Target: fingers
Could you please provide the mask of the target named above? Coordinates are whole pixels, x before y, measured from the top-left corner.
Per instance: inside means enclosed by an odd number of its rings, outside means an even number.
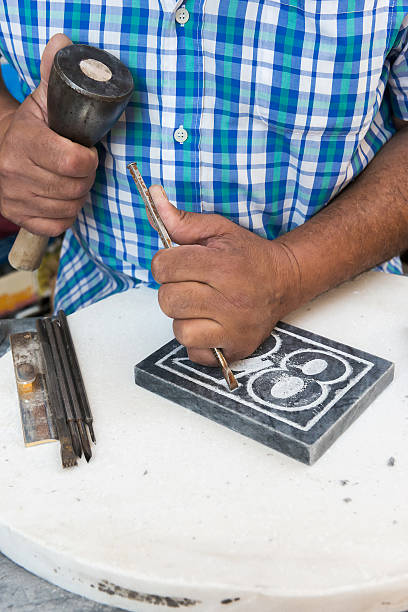
[[[176,338],[179,342],[187,348],[189,358],[193,361],[202,365],[214,366],[219,364],[211,348],[221,348],[228,362],[245,358],[255,350],[261,341],[256,341],[252,346],[247,344],[244,334],[235,334],[216,321],[207,319],[179,319],[173,321],[173,331]]]
[[[57,235],[72,225],[72,221],[84,204],[94,181],[98,161],[96,148],[88,149],[59,136],[50,130],[42,120],[24,110],[18,111],[0,147],[0,212],[8,219],[34,233],[37,227],[40,235]]]
[[[40,110],[44,118],[47,119],[47,96],[48,82],[55,54],[62,48],[72,44],[72,42],[68,37],[61,33],[52,36],[45,48],[42,56],[40,69],[41,75],[41,81],[39,85],[29,97],[33,100]]]
[[[61,33],[57,33],[50,39],[46,46],[42,55],[40,70],[41,72],[41,80],[46,84],[48,84],[49,76],[53,62],[55,54],[61,49],[72,44],[72,42],[65,34]]]
[[[151,268],[152,274],[154,278],[159,284],[168,283],[175,283],[185,281],[198,281],[202,283],[214,284],[218,275],[218,270],[221,263],[217,251],[209,249],[200,245],[188,245],[166,250],[161,250],[157,252],[152,261]]]
[[[216,358],[213,351],[210,349],[206,349],[188,348],[187,351],[189,359],[194,362],[204,366],[214,367],[219,366],[218,360]]]
[[[30,193],[33,199],[37,198],[39,203],[41,198],[59,201],[59,208],[61,208],[61,202],[65,201],[82,200],[83,203],[92,186],[94,180],[94,176],[83,178],[74,178],[62,177],[37,167],[27,168],[27,174],[20,177],[15,181],[6,181],[2,189],[2,195],[12,200],[23,201]],[[46,208],[41,212],[46,213]]]
[[[219,316],[222,311],[220,303],[221,299],[214,290],[207,286],[196,282],[164,285],[159,289],[159,304],[164,313],[173,319],[173,329],[176,339],[188,349],[190,359],[203,365],[218,365],[213,353],[208,347],[223,347],[227,344],[224,326],[211,317]]]
[[[215,321],[207,319],[182,319],[173,321],[173,331],[176,339],[188,349],[207,349],[215,347],[222,348],[222,345],[225,344],[225,336],[223,328],[220,324]]]
[[[1,145],[2,152],[0,162],[1,170],[5,172],[18,172],[26,174],[30,165],[40,167],[58,175],[79,178],[87,177],[95,173],[98,163],[98,156],[95,147],[88,148],[60,136],[50,129],[40,117],[33,114],[34,110],[32,102],[27,99],[17,110]]]
[[[90,189],[94,181],[94,173],[90,176],[82,178],[72,178],[61,176],[28,163],[20,168],[14,166],[11,170],[0,165],[1,190],[0,207],[3,216],[33,232],[38,228],[41,235],[58,235],[70,226],[80,210],[85,203]],[[53,220],[61,220],[57,225]],[[39,219],[33,220],[38,217],[43,219],[41,223]]]
[[[160,307],[165,314],[171,318],[176,319],[197,319],[204,318],[218,320],[221,316],[228,317],[229,306],[221,294],[207,285],[197,282],[185,282],[181,283],[172,283],[163,285],[159,288],[158,297]]]
[[[24,143],[24,152],[33,165],[41,168],[58,175],[76,178],[83,178],[88,177],[94,174],[98,165],[98,156],[95,148],[88,148],[73,142],[57,134],[50,129],[43,123],[39,121],[30,125],[30,130],[25,133],[24,141],[21,137],[19,150]],[[19,125],[15,129],[24,127]]]
[[[213,214],[206,214],[187,212],[183,210],[179,210],[170,203],[162,186],[158,185],[152,185],[149,190],[153,200],[162,219],[173,241],[179,244],[204,244],[210,239],[215,236],[221,235],[226,232],[230,232],[234,231],[236,227],[233,223],[219,215]]]
[[[271,329],[264,319],[265,313],[260,316],[256,315],[255,311],[245,312],[227,300],[223,294],[208,285],[197,282],[181,282],[162,285],[159,290],[159,304],[163,312],[173,320],[173,329],[176,339],[187,348],[190,359],[203,365],[217,365],[216,361],[209,348],[222,348],[227,361],[233,361],[245,358],[253,352],[269,334]]]
[[[36,235],[42,236],[55,237],[61,234],[72,226],[76,217],[60,219],[47,219],[39,217],[22,217],[18,225],[30,232]]]
[[[32,214],[27,214],[27,206],[25,201],[15,200],[7,200],[7,206],[2,207],[2,214],[7,218],[13,219],[16,224],[20,225],[27,219],[31,217],[41,217],[45,219],[64,219],[73,217],[75,218],[87,199],[86,198],[69,201],[54,200],[52,199],[33,196],[32,199]]]

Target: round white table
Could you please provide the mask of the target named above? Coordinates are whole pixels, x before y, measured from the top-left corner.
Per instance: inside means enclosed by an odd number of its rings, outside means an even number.
[[[289,322],[395,362],[395,380],[313,467],[306,466],[134,385],[133,366],[172,337],[171,322],[160,313],[155,292],[139,288],[113,297],[69,317],[95,420],[97,443],[91,463],[80,462],[77,468],[62,470],[57,443],[24,448],[10,353],[0,360],[0,550],[23,567],[64,588],[103,603],[139,612],[165,607],[205,611],[234,610],[265,612],[400,612],[408,607],[408,278],[371,272],[325,295],[285,319]]]

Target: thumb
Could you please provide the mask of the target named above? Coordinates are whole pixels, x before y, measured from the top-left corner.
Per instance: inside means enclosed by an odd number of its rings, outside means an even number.
[[[172,240],[176,243],[180,245],[205,244],[208,239],[232,231],[234,225],[226,219],[216,214],[207,214],[193,213],[178,209],[170,203],[164,190],[161,185],[152,185],[149,190],[160,216]],[[153,224],[149,216],[150,223]]]
[[[57,33],[51,38],[45,48],[42,56],[40,69],[41,73],[41,81],[39,85],[32,95],[40,107],[45,117],[47,117],[47,98],[48,82],[55,54],[61,49],[72,44],[72,41],[65,35],[61,33]]]

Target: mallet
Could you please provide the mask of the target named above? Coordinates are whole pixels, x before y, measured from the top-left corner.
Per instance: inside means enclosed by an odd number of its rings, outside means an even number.
[[[134,85],[131,73],[125,65],[113,55],[101,49],[81,44],[74,44],[61,49],[56,53],[49,78],[47,103],[49,127],[58,134],[84,146],[90,147],[96,144],[111,128],[119,118],[132,96]],[[9,254],[9,262],[15,269],[32,271],[39,267],[48,242],[48,237],[35,235],[21,228]]]

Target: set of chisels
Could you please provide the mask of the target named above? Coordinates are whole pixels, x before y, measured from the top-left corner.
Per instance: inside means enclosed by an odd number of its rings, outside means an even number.
[[[93,426],[93,420],[67,320],[64,311],[59,311],[57,319],[48,318],[37,321],[37,329],[44,358],[47,384],[51,408],[55,418],[55,423],[61,446],[61,456],[64,467],[76,465],[76,457],[81,458],[82,451],[88,463],[92,455],[88,433],[94,443],[96,442]]]
[[[64,311],[59,311],[57,318],[38,319],[36,323],[37,332],[26,332],[10,335],[10,341],[15,371],[25,443],[29,446],[50,440],[59,439],[63,467],[72,467],[83,454],[88,463],[92,455],[90,440],[96,443],[93,425],[93,419],[67,319]]]

